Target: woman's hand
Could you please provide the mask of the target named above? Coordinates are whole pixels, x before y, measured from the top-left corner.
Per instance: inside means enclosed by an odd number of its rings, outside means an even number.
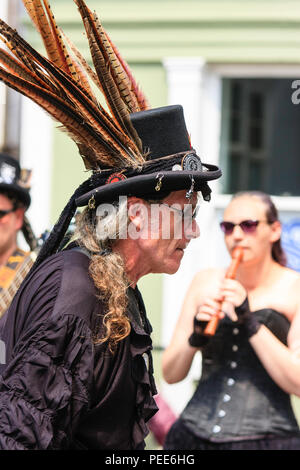
[[[221,295],[223,295],[224,299],[223,306],[225,301],[234,307],[236,320],[244,326],[248,340],[255,334],[256,334],[261,325],[256,319],[250,310],[250,305],[249,307],[247,292],[245,289],[238,281],[230,279],[224,279],[220,291]]]
[[[237,280],[225,278],[222,282],[219,293],[222,298],[223,296],[223,302],[230,303],[235,307],[239,307],[245,300],[247,296],[247,291]]]
[[[220,282],[218,290],[215,296],[205,298],[202,304],[198,308],[196,315],[196,319],[202,321],[210,321],[214,315],[218,315],[220,319],[226,315],[233,321],[237,321],[237,316],[234,308],[241,305],[247,297],[247,293],[245,289],[238,281],[225,278]]]
[[[220,319],[225,315],[220,311],[221,301],[219,297],[215,298],[211,298],[207,297],[204,301],[199,308],[193,319],[193,332],[188,340],[189,344],[193,347],[200,348],[205,346],[209,340],[209,337],[204,334],[205,329],[208,323],[212,318],[213,316],[218,315]]]
[[[220,296],[213,297],[215,298],[209,297],[205,298],[203,302],[198,308],[198,310],[196,314],[196,319],[200,321],[204,321],[207,322],[211,320],[213,316],[217,315],[221,318],[223,318],[224,314],[221,309],[222,303],[222,297]]]

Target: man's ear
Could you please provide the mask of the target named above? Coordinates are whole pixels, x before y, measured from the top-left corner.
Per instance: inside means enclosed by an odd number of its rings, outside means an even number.
[[[130,222],[130,223],[134,225],[136,231],[140,231],[144,228],[146,224],[146,220],[148,219],[148,210],[144,200],[135,197],[131,197],[129,198],[128,199],[128,218]]]

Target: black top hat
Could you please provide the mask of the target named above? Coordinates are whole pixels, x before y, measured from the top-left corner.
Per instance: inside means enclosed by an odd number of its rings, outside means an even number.
[[[142,142],[143,150],[146,155],[145,163],[136,168],[118,168],[96,171],[91,179],[91,190],[76,199],[76,206],[84,206],[92,201],[95,206],[102,202],[115,201],[120,195],[135,196],[147,198],[159,198],[160,194],[164,194],[183,189],[198,191],[202,191],[204,199],[209,200],[210,192],[207,181],[216,179],[221,176],[221,170],[216,166],[201,162],[200,158],[191,146],[188,133],[186,128],[182,105],[175,105],[152,109],[131,114],[130,118]]]
[[[0,192],[9,190],[13,194],[15,198],[22,202],[27,209],[31,202],[29,191],[28,178],[27,179],[28,173],[26,173],[26,177],[23,175],[19,164],[17,160],[6,154],[0,152]]]
[[[9,59],[4,59],[4,66],[1,70],[1,79],[9,86],[32,99],[62,124],[62,129],[67,131],[78,147],[86,168],[93,171],[93,175],[77,189],[71,197],[41,250],[36,262],[36,266],[45,258],[59,249],[60,243],[78,206],[88,205],[90,209],[95,207],[102,202],[116,201],[120,195],[137,196],[147,199],[164,199],[169,192],[187,189],[187,198],[195,191],[201,191],[205,199],[209,201],[210,191],[207,182],[219,178],[222,173],[217,166],[203,163],[190,144],[181,106],[170,106],[150,110],[147,100],[126,63],[102,26],[96,14],[92,13],[83,0],[76,1],[87,35],[94,67],[94,82],[106,101],[107,109],[103,108],[89,84],[92,70],[83,66],[80,53],[70,56],[57,27],[54,16],[47,11],[43,19],[54,33],[50,39],[45,28],[37,28],[44,40],[49,57],[53,57],[53,50],[63,59],[59,61],[47,60],[33,48],[8,25],[0,21],[1,33],[9,43],[13,37],[15,47],[11,50],[16,59],[26,66],[28,58],[37,81],[25,80],[19,69],[12,72]],[[32,18],[29,3],[26,9]]]
[[[91,210],[103,202],[115,202],[120,195],[136,196],[146,199],[162,199],[171,192],[187,189],[187,197],[195,191],[201,191],[204,199],[209,201],[211,190],[206,182],[219,178],[222,173],[217,166],[201,162],[200,158],[191,146],[184,119],[182,106],[176,105],[132,113],[130,118],[142,142],[144,151],[147,155],[145,163],[135,167],[112,168],[95,171],[92,176],[78,187],[61,214],[59,219],[41,250],[35,263],[36,267],[48,256],[57,250],[77,208],[88,205]]]

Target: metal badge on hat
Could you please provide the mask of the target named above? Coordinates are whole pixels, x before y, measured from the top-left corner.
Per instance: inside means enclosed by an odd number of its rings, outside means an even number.
[[[202,164],[200,158],[194,153],[187,153],[182,159],[181,165],[182,165],[183,170],[188,171],[202,171]]]
[[[1,165],[0,170],[0,182],[2,183],[11,184],[14,182],[16,175],[16,168],[13,166],[5,162],[4,161]]]

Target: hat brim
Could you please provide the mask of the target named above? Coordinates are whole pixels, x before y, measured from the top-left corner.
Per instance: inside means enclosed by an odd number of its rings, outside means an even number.
[[[26,208],[28,208],[29,207],[31,202],[31,198],[28,190],[24,189],[21,187],[15,184],[0,183],[0,194],[2,190],[6,191],[6,190],[10,191],[15,194],[16,198],[23,203]]]
[[[82,207],[87,205],[91,197],[94,197],[95,203],[110,202],[117,200],[119,196],[135,196],[142,197],[147,194],[155,193],[155,187],[159,177],[162,183],[161,192],[172,192],[186,189],[190,189],[193,177],[195,191],[200,191],[203,184],[205,182],[217,179],[223,174],[217,166],[204,163],[202,165],[207,168],[207,171],[196,172],[190,171],[162,171],[148,174],[133,176],[129,178],[119,181],[97,187],[81,196],[75,200],[77,207]]]

